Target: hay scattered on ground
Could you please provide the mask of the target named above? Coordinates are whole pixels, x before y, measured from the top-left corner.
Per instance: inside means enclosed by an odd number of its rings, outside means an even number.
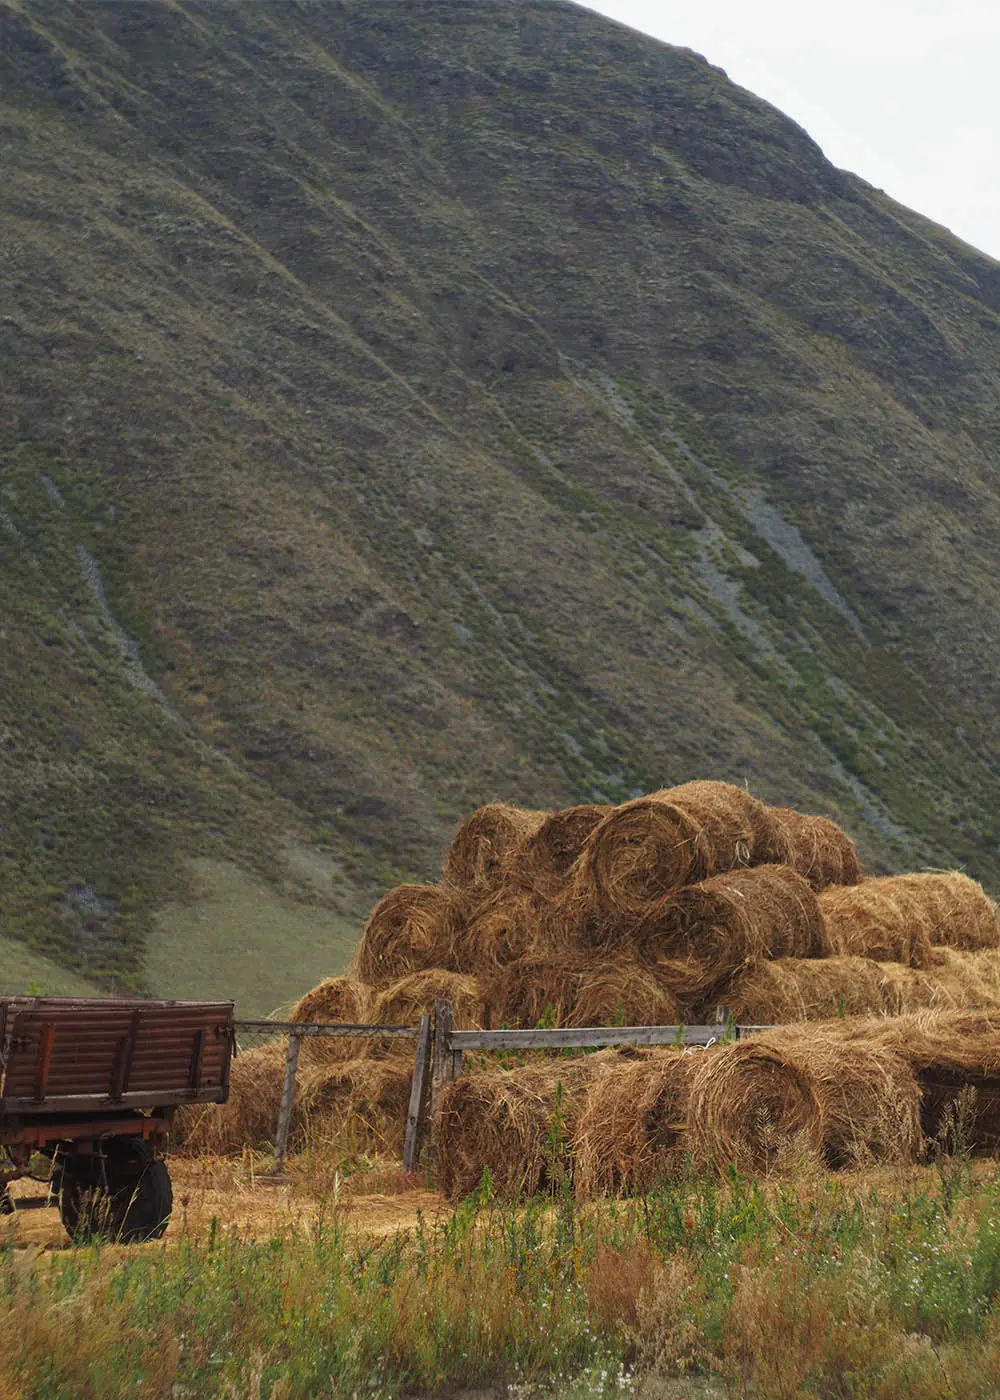
[[[314,1071],[303,1078],[297,1112],[300,1146],[322,1153],[333,1151],[352,1155],[356,1153],[400,1153],[402,1149],[412,1076],[412,1061],[363,1059]]]
[[[831,885],[854,886],[861,877],[861,869],[853,841],[837,824],[825,817],[806,815],[791,808],[771,807],[769,811],[776,837],[771,856],[775,862],[789,865],[807,880],[815,891]]]
[[[445,1087],[433,1136],[443,1192],[454,1200],[478,1188],[487,1169],[493,1190],[507,1197],[530,1195],[559,1183],[572,1169],[570,1145],[588,1085],[622,1059],[619,1052],[607,1051],[597,1054],[530,1064],[516,1069],[463,1075]]]
[[[451,968],[452,950],[460,940],[464,914],[460,895],[448,885],[403,884],[390,891],[377,904],[369,917],[351,969],[357,979],[375,988],[384,988],[412,973],[435,967]]]
[[[349,976],[327,978],[311,990],[295,1005],[289,1017],[292,1022],[359,1024],[374,1023],[378,1018],[375,1008],[375,995],[370,987]],[[362,1037],[309,1037],[302,1039],[300,1046],[300,1062],[305,1066],[327,1065],[366,1056],[369,1052],[372,1042]]]
[[[445,879],[472,900],[485,899],[503,884],[528,840],[549,816],[547,812],[521,808],[503,803],[491,803],[479,808],[457,829],[446,857],[444,869]]]
[[[849,888],[831,887],[818,894],[832,948],[836,953],[869,957],[877,960],[924,968],[933,965],[932,948],[939,945],[972,951],[1000,947],[1000,913],[979,884],[957,871],[901,875],[868,880]]]
[[[676,892],[651,908],[637,935],[643,953],[677,961],[686,971],[687,990],[706,992],[725,983],[736,971],[775,957],[818,958],[829,950],[816,894],[804,878],[785,866],[760,866],[746,870],[734,870]]]
[[[590,833],[574,875],[584,889],[592,889],[602,904],[626,915],[643,915],[651,903],[680,888],[725,871],[753,864],[758,850],[770,849],[773,839],[766,806],[742,789],[731,784],[705,781],[689,783],[623,804],[612,812]]]
[[[590,1085],[575,1130],[573,1144],[575,1158],[574,1183],[577,1194],[584,1197],[621,1192],[638,1194],[649,1190],[683,1168],[687,1147],[685,1135],[691,1082],[704,1050],[654,1050],[644,1059],[619,1063]]]

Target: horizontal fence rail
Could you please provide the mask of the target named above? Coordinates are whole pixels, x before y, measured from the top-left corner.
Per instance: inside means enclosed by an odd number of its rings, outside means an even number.
[[[453,1053],[472,1050],[537,1049],[606,1047],[617,1045],[708,1045],[727,1033],[726,1023],[714,1023],[709,1025],[645,1026],[599,1028],[560,1028],[488,1031],[451,1031],[447,1041]],[[738,1035],[741,1028],[733,1026],[732,1033]]]

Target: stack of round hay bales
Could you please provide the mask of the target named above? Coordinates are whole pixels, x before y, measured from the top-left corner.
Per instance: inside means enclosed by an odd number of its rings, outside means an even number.
[[[865,879],[849,836],[830,819],[767,805],[733,784],[698,780],[616,806],[582,805],[551,813],[494,802],[478,809],[456,831],[438,884],[404,884],[386,894],[372,910],[348,974],[328,979],[303,997],[291,1014],[294,1020],[411,1026],[441,998],[453,1003],[458,1027],[693,1023],[711,1019],[721,1003],[742,1023],[761,1025],[974,1005],[1000,1008],[1000,920],[996,907],[974,881],[952,871]],[[356,1112],[373,1125],[372,1102],[398,1103],[412,1063],[412,1039],[312,1038],[303,1043],[301,1105],[309,1076],[328,1076],[309,1090],[308,1117],[329,1137]],[[652,1071],[631,1067],[635,1095],[656,1095]],[[642,1180],[643,1165],[609,1168],[613,1180]],[[384,1095],[373,1094],[373,1064],[393,1067],[382,1074]],[[704,1156],[706,1149],[686,1135],[683,1152]],[[372,1141],[389,1141],[383,1126],[368,1134]],[[605,1105],[600,1122],[618,1121]]]

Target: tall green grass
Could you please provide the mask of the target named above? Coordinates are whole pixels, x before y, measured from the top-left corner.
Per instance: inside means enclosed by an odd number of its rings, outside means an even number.
[[[868,1185],[825,1177],[794,1187],[694,1179],[636,1201],[578,1208],[567,1187],[555,1200],[499,1206],[485,1187],[451,1216],[421,1220],[416,1230],[373,1241],[350,1235],[332,1198],[309,1225],[261,1243],[214,1225],[207,1235],[131,1252],[95,1245],[43,1256],[8,1245],[0,1255],[0,1314],[3,1320],[0,1393],[63,1400],[166,1396],[266,1397],[383,1396],[505,1381],[616,1396],[646,1375],[712,1379],[722,1394],[780,1400],[810,1396],[896,1398],[995,1395],[1000,1353],[1000,1177],[958,1160],[915,1178],[872,1178]]]

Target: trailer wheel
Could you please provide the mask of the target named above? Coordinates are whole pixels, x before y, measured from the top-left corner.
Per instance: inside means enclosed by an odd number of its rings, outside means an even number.
[[[72,1239],[77,1240],[97,1237],[123,1243],[139,1243],[159,1239],[166,1230],[172,1207],[172,1190],[168,1171],[164,1162],[156,1158],[148,1143],[140,1138],[121,1137],[107,1139],[103,1144],[103,1157],[67,1156],[61,1163],[59,1171],[59,1208],[63,1224]]]

